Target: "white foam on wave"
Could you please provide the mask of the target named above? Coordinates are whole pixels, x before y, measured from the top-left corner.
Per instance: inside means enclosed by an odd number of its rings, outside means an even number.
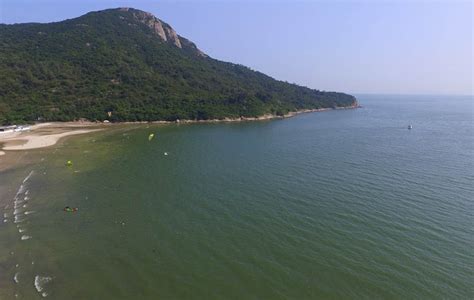
[[[24,214],[27,215],[35,213],[35,211],[25,211]]]
[[[31,239],[33,237],[26,235],[22,235],[21,238],[22,241],[25,240]]]
[[[14,202],[14,209],[16,209],[21,208],[24,203],[26,203],[26,201],[24,200],[17,200],[15,201]]]
[[[22,207],[22,206],[24,202],[25,201],[15,201],[14,204],[14,209],[16,210]]]
[[[22,233],[26,231],[26,229],[21,228],[17,230],[19,231],[17,232]]]
[[[26,189],[24,185],[22,184],[17,192],[17,196],[19,196],[19,195],[24,193]]]
[[[13,214],[14,216],[14,223],[20,223],[25,221],[25,216],[33,212],[29,211],[31,212],[25,212],[26,204],[26,203],[29,199],[28,195],[29,191],[26,187],[26,185],[28,181],[34,173],[33,169],[24,179],[17,192],[14,198],[13,204],[14,208]],[[22,241],[23,239],[26,236],[22,236]],[[5,218],[4,222],[8,222]],[[6,209],[9,206],[5,206]],[[6,214],[4,216],[6,219]]]
[[[26,183],[33,174],[34,173],[33,169],[23,181],[23,183]]]
[[[28,199],[27,194],[28,196],[29,190],[26,189],[26,183],[30,178],[33,174],[34,172],[33,169],[23,181],[18,190],[14,198],[14,203],[18,203],[19,200],[20,202],[20,195],[24,194],[25,195],[23,199],[25,201],[29,200]],[[7,206],[4,207],[7,208]]]
[[[13,277],[14,282],[18,284],[19,282],[19,277],[18,279],[19,275],[19,272],[17,272],[16,274],[15,272],[14,279]]]
[[[45,285],[51,281],[52,281],[52,278],[48,276],[44,276],[36,275],[34,281],[34,285],[37,291],[44,297],[46,297],[48,294],[44,291],[45,289]]]
[[[15,214],[14,221],[15,224],[20,223],[25,221],[24,215],[17,214],[16,216]]]
[[[4,218],[8,218],[8,213],[4,213]]]

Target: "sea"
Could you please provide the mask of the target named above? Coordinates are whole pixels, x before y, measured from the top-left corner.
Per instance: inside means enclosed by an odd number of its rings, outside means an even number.
[[[14,153],[19,157],[13,167],[0,172],[0,299],[474,299],[474,155],[473,96],[356,95],[362,108],[302,114],[292,118],[256,122],[155,125],[150,124],[112,125],[108,130],[67,138],[53,147]],[[67,206],[78,211],[63,211]]]

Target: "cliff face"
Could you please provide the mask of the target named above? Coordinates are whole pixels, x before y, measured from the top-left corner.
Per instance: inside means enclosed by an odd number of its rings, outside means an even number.
[[[150,28],[154,34],[163,41],[171,44],[181,49],[186,48],[190,50],[195,51],[197,55],[204,57],[208,56],[198,49],[195,44],[184,38],[178,35],[174,29],[171,26],[157,18],[152,14],[148,12],[138,10],[129,8],[118,8],[119,11],[127,12],[131,13],[134,18],[139,22],[144,24]]]

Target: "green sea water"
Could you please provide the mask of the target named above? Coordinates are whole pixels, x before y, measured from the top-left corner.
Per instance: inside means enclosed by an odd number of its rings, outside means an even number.
[[[289,119],[260,122],[182,125],[129,125],[68,139],[51,148],[30,151],[22,154],[16,167],[0,173],[0,211],[4,221],[0,225],[0,299],[178,299],[472,299],[474,276],[473,188],[474,152],[473,97],[421,96],[362,96],[358,99],[364,108],[307,114]],[[76,214],[63,212],[64,206],[78,207]],[[66,160],[72,160],[73,167],[65,167]],[[149,142],[149,133],[156,137]]]

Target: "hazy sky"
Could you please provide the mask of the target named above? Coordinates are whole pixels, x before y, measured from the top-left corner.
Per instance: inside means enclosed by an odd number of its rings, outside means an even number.
[[[325,1],[173,1],[49,0],[0,0],[0,23],[50,22],[76,17],[92,10],[126,6],[148,11],[171,25],[181,35],[195,42],[201,50],[215,58],[245,65],[279,79],[320,89],[342,91],[354,93],[449,94],[473,94],[473,3],[469,1]]]

